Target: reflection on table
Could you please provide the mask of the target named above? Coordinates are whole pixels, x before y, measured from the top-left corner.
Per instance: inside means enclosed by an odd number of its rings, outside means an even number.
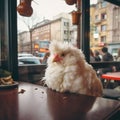
[[[18,88],[16,88],[0,90],[0,120],[100,120],[107,119],[114,115],[120,108],[120,102],[115,100],[106,99],[101,97],[95,97],[84,95],[78,94],[64,93],[60,93],[53,91],[49,89],[48,88],[33,84],[22,82],[20,82]]]

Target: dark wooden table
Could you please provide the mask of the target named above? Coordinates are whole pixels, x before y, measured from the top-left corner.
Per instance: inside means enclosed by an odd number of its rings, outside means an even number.
[[[20,82],[18,88],[16,88],[0,90],[0,120],[103,120],[107,120],[117,112],[120,108],[120,102],[116,100],[104,99],[106,98],[98,97],[97,98],[93,97],[84,95],[79,95],[67,93],[62,94],[51,90],[47,88],[38,85],[22,82]]]

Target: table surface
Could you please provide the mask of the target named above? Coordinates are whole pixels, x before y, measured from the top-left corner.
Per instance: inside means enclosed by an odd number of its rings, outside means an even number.
[[[104,75],[103,73],[102,78],[109,80],[118,80],[119,82],[120,78],[120,72],[110,72],[105,74]]]
[[[120,109],[120,102],[116,100],[104,99],[106,98],[88,96],[79,94],[63,93],[56,92],[49,89],[48,88],[33,84],[30,83],[20,82],[18,86],[18,88],[15,88],[0,90],[0,120],[100,120],[107,119],[111,116],[119,109]]]

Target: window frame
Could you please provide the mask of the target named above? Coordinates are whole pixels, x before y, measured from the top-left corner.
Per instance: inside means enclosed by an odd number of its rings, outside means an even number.
[[[6,62],[4,63],[2,63],[1,68],[3,68],[11,72],[12,74],[13,79],[17,80],[18,78],[18,68],[17,53],[17,19],[16,4],[17,6],[16,0],[0,0],[0,21],[3,25],[3,28],[1,24],[0,26],[0,31],[2,31],[2,29],[5,33],[6,31],[6,36],[3,35],[4,39],[5,40],[7,44],[7,49],[6,47],[7,53],[7,57],[8,57]],[[0,39],[2,40],[1,37]]]

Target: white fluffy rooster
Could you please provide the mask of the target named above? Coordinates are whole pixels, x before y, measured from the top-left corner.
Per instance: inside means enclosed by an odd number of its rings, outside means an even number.
[[[84,55],[81,50],[76,48],[69,44],[57,42],[52,41],[54,42],[51,42],[49,50],[50,50],[50,55],[47,62],[48,64],[47,68],[46,69],[44,78],[45,82],[46,85],[53,90],[55,90],[61,92],[66,92],[68,91],[72,93],[77,93],[90,95],[95,96],[101,96],[102,94],[102,86],[101,82],[97,77],[96,73],[93,69],[92,66],[87,63],[85,59]]]

